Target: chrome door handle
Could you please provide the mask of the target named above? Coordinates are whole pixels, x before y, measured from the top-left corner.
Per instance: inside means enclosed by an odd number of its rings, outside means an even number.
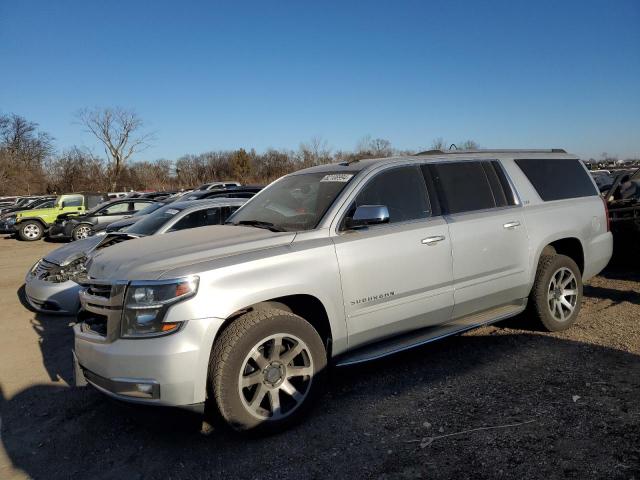
[[[445,240],[445,236],[439,235],[435,236],[432,236],[422,239],[421,243],[427,245],[432,246],[439,242],[440,242]]]
[[[506,229],[514,229],[520,226],[520,222],[518,221],[514,221],[506,223],[502,226]]]

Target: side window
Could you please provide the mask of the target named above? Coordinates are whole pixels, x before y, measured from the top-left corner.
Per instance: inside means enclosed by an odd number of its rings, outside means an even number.
[[[518,159],[514,161],[527,177],[543,200],[548,201],[598,195],[598,191],[593,184],[587,172],[578,159]]]
[[[223,222],[221,222],[221,209],[217,207],[215,208],[207,209],[204,213],[205,216],[204,221],[204,225],[218,225]]]
[[[129,203],[118,203],[109,206],[102,210],[103,215],[118,215],[127,213],[129,209]]]
[[[67,207],[78,207],[83,206],[83,197],[81,196],[75,196],[71,197],[68,197],[63,200],[64,205],[65,209]]]
[[[175,224],[169,231],[175,231],[200,227],[205,225],[206,217],[206,210],[201,210],[199,211],[193,212],[186,215]]]
[[[378,174],[369,181],[359,193],[347,216],[352,216],[355,212],[356,208],[363,205],[381,205],[386,206],[389,212],[389,223],[395,223],[412,220],[427,218],[432,215],[424,179],[418,166],[404,166],[387,170]]]
[[[226,222],[229,217],[240,207],[236,206],[231,206],[229,207],[224,207],[220,210],[222,210],[222,218],[220,223],[222,223]]]
[[[134,202],[133,205],[133,211],[137,211],[136,212],[145,208],[149,206],[152,202]]]
[[[430,166],[431,171],[446,213],[453,214],[495,208],[497,204],[482,162],[466,162],[450,163],[436,163]]]

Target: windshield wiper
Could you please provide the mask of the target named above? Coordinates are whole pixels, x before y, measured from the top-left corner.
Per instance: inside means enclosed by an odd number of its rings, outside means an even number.
[[[240,225],[251,226],[253,227],[267,229],[274,232],[281,232],[285,231],[285,230],[277,226],[272,223],[263,221],[255,220],[243,220],[235,223],[233,222],[227,222],[225,223],[237,226]]]

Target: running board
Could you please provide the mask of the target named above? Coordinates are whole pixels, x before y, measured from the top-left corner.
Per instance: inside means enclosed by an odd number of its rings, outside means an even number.
[[[335,363],[336,366],[347,366],[377,359],[419,346],[450,336],[503,320],[521,313],[526,307],[527,299],[523,299],[516,302],[463,317],[446,324],[413,331],[358,348],[339,357]]]

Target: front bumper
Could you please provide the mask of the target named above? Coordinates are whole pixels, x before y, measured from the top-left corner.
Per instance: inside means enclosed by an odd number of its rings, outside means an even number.
[[[5,221],[1,221],[0,224],[0,233],[5,234],[12,234],[16,232],[15,226],[14,228],[15,223],[10,223]]]
[[[214,338],[223,320],[214,317],[188,321],[180,331],[163,337],[136,339],[118,339],[111,341],[90,331],[83,331],[83,324],[75,324],[74,329],[74,346],[77,380],[88,383],[107,395],[117,399],[130,402],[170,406],[186,406],[204,402],[206,395],[206,384],[210,353]],[[139,391],[138,385],[152,386],[144,388],[150,392],[151,396]]]
[[[72,229],[67,222],[67,224],[63,225],[59,223],[55,223],[51,225],[51,226],[48,232],[48,236],[52,238],[71,238],[71,231]],[[69,230],[69,232],[66,231]]]
[[[25,295],[30,306],[38,312],[70,315],[74,315],[78,312],[80,305],[78,294],[80,286],[74,282],[70,281],[59,283],[50,282],[33,277],[28,274],[25,280]]]

